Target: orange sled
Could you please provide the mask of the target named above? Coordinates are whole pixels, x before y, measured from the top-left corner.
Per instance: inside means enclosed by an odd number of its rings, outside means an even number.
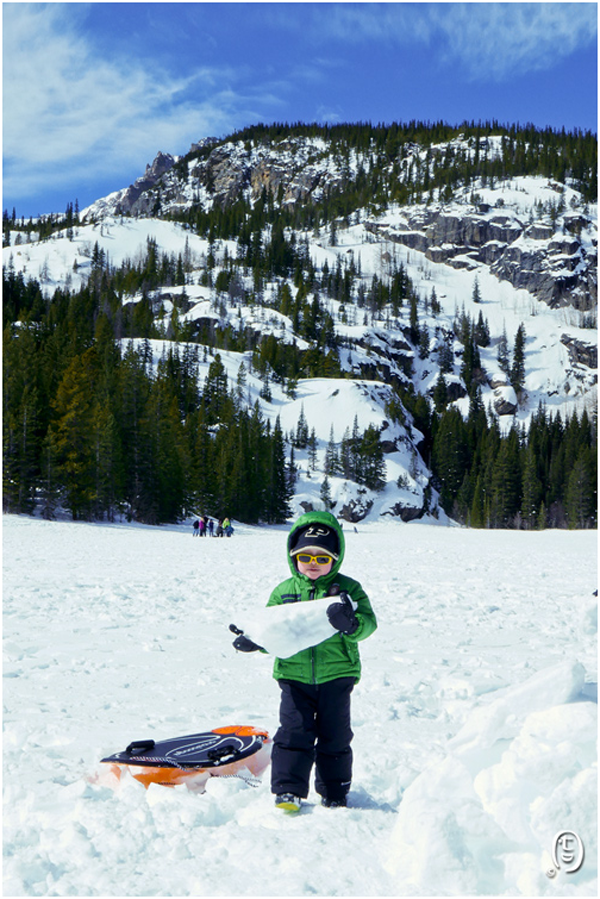
[[[184,783],[191,791],[202,792],[209,777],[214,776],[234,776],[244,778],[259,777],[269,764],[272,742],[267,731],[257,729],[251,726],[232,725],[216,728],[211,731],[156,742],[150,739],[133,742],[123,751],[102,759],[102,763],[110,766],[110,772],[119,782],[122,772],[126,770],[147,788],[153,783],[171,787]]]

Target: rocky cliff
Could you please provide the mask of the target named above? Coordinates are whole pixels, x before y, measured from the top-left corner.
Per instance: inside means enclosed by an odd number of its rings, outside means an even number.
[[[423,253],[432,261],[445,263],[458,268],[474,268],[483,262],[498,278],[509,281],[515,288],[524,288],[552,307],[570,305],[584,311],[597,306],[597,247],[594,239],[584,242],[581,234],[594,228],[591,216],[565,216],[565,220],[555,228],[542,223],[525,223],[515,212],[464,207],[462,211],[438,206],[402,209],[391,224],[387,220],[366,222],[364,227],[379,238],[401,243]]]
[[[401,243],[424,254],[428,259],[460,268],[473,268],[484,263],[499,278],[528,291],[552,307],[571,306],[583,312],[597,307],[597,236],[595,219],[575,190],[541,178],[512,178],[510,183],[497,183],[494,188],[474,193],[473,187],[455,191],[450,202],[441,202],[430,194],[425,201],[390,208],[390,214],[370,215],[366,209],[355,211],[365,219],[365,227],[378,239]],[[253,204],[265,192],[284,208],[299,203],[318,203],[330,194],[351,185],[359,172],[377,161],[363,153],[340,158],[322,138],[291,138],[274,143],[217,142],[211,138],[193,145],[190,154],[180,160],[161,152],[134,185],[96,202],[83,213],[86,220],[97,220],[107,215],[152,216],[175,215],[195,205],[207,209],[217,206],[224,208],[242,198]],[[407,170],[405,159],[398,178]],[[420,151],[414,147],[415,159]]]

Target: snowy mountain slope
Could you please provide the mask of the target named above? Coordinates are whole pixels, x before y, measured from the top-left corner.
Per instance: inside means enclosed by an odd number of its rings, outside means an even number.
[[[300,379],[294,399],[288,397],[277,383],[271,384],[272,400],[262,399],[263,381],[250,371],[244,377],[243,399],[250,408],[258,403],[264,417],[274,426],[277,416],[285,434],[295,435],[299,419],[303,414],[309,431],[314,431],[316,439],[316,463],[313,468],[308,449],[296,448],[295,463],[298,470],[296,484],[291,504],[293,516],[301,515],[308,506],[320,503],[321,474],[325,467],[325,457],[332,433],[336,443],[340,442],[347,429],[352,430],[355,420],[361,432],[372,425],[382,429],[382,439],[385,443],[386,484],[383,490],[376,492],[339,476],[330,477],[331,496],[338,514],[350,522],[367,517],[375,519],[384,514],[397,515],[408,521],[419,516],[430,474],[414,447],[420,438],[419,432],[408,422],[403,426],[385,419],[385,407],[392,394],[391,388],[381,382],[352,379]],[[243,354],[222,350],[218,355],[225,369],[231,388],[236,388],[242,364],[248,371],[251,364],[250,354]],[[150,340],[149,345],[155,367],[171,346],[170,341]],[[199,380],[204,381],[214,357],[198,351],[196,362]],[[440,523],[449,521],[443,511],[438,511]],[[138,340],[133,343],[139,347],[142,342]],[[401,488],[397,483],[400,477],[402,482]]]
[[[483,364],[490,381],[498,371],[496,355],[498,340],[504,327],[511,340],[521,322],[527,324],[526,377],[527,404],[517,412],[517,419],[525,422],[542,400],[552,409],[570,410],[596,407],[597,333],[588,326],[595,310],[582,311],[566,305],[552,309],[528,291],[497,279],[487,264],[471,260],[468,270],[429,260],[425,253],[395,242],[402,216],[400,211],[383,215],[377,224],[377,237],[362,223],[339,232],[335,246],[327,246],[327,239],[313,239],[310,246],[316,264],[334,266],[339,255],[346,259],[351,252],[360,263],[365,281],[374,274],[384,278],[391,259],[403,264],[422,298],[429,296],[434,288],[443,313],[427,320],[433,342],[434,330],[450,332],[455,315],[463,309],[474,317],[481,311],[490,324],[491,346],[483,350]],[[96,243],[114,266],[139,258],[145,251],[148,238],[155,239],[160,250],[168,254],[182,253],[187,246],[193,266],[199,266],[208,253],[208,242],[178,224],[153,218],[106,218],[99,224],[78,227],[72,240],[60,232],[49,241],[13,245],[3,249],[3,261],[27,276],[39,278],[48,293],[58,286],[80,287],[90,274],[92,249]],[[338,301],[328,298],[327,305],[332,311],[337,333],[357,340],[363,336],[377,358],[390,352],[378,353],[378,342],[403,341],[403,322],[375,319],[372,328],[366,330],[361,311],[353,307],[346,312],[356,323],[343,324]],[[219,299],[214,289],[195,287],[193,274],[184,291],[189,300],[199,303],[184,316],[188,321],[211,313],[215,321],[244,321],[258,312],[237,304],[218,313],[199,305],[202,300],[216,307]],[[273,311],[260,310],[257,328],[269,330],[268,318],[277,321],[277,336],[290,341],[295,339],[290,320]],[[422,362],[412,354],[417,371],[414,380],[419,390],[431,389],[438,375],[434,358]],[[366,352],[352,348],[352,365],[343,352],[340,360],[350,371],[359,369]],[[533,204],[542,185],[529,178],[529,201]],[[392,355],[388,372],[403,378],[401,364]],[[223,242],[218,253],[235,252],[234,241]],[[483,399],[486,404],[493,401],[493,388],[484,385]],[[476,278],[483,298],[478,305],[472,300]],[[181,288],[171,287],[163,292],[172,296],[182,292]],[[520,203],[525,203],[525,184],[517,195]],[[588,354],[569,349],[576,345],[589,348]],[[166,301],[164,310],[168,316],[172,308]]]
[[[427,471],[417,450],[421,437],[406,409],[401,410],[402,424],[391,421],[386,407],[390,391],[370,387],[370,418],[363,417],[360,385],[369,382],[408,387],[432,401],[445,345],[450,347],[454,363],[444,375],[451,400],[466,417],[470,403],[461,370],[464,348],[456,333],[460,316],[483,317],[491,335],[489,345],[481,347],[481,398],[490,417],[496,417],[504,434],[514,423],[527,427],[541,402],[550,413],[595,415],[597,404],[596,266],[597,246],[597,210],[573,187],[539,177],[479,179],[448,194],[439,189],[410,206],[391,203],[382,211],[373,202],[326,227],[295,231],[293,239],[306,247],[316,271],[343,271],[352,266],[363,293],[377,280],[389,284],[400,266],[418,294],[420,345],[414,344],[409,307],[377,309],[355,301],[342,303],[333,294],[309,290],[306,300],[329,314],[339,347],[339,368],[357,387],[342,402],[339,384],[300,380],[295,397],[272,377],[270,382],[271,402],[261,395],[264,385],[252,369],[251,353],[229,353],[229,386],[235,383],[242,361],[252,384],[248,397],[272,423],[279,413],[285,432],[292,433],[305,395],[310,426],[316,428],[321,466],[332,425],[338,444],[358,413],[362,426],[386,424],[386,488],[383,495],[366,495],[346,479],[332,479],[332,497],[339,508],[370,510],[370,516],[393,511],[408,517],[423,510]],[[307,351],[310,343],[294,329],[292,317],[279,310],[279,293],[284,283],[295,294],[292,277],[267,279],[257,299],[252,272],[239,263],[241,248],[236,239],[210,241],[187,226],[160,217],[195,208],[220,208],[243,198],[251,207],[268,193],[283,209],[314,200],[382,162],[369,151],[336,152],[322,138],[292,138],[274,143],[209,141],[189,157],[177,158],[162,153],[134,185],[99,201],[81,213],[82,222],[43,241],[13,230],[3,251],[3,265],[40,281],[47,298],[59,286],[77,291],[91,275],[98,254],[106,267],[142,266],[151,241],[158,255],[185,261],[185,285],[167,283],[149,292],[156,324],[166,338],[174,337],[174,317],[202,342],[202,335],[241,330]],[[399,178],[409,179],[412,166],[422,169],[461,152],[470,158],[477,150],[472,140],[459,139],[425,149],[416,144],[404,149]],[[519,326],[526,327],[524,389],[518,398],[498,362],[499,345],[505,334],[511,352]],[[318,501],[321,477],[310,479],[306,454],[299,453],[300,474],[293,508]],[[501,139],[489,137],[478,148],[492,158],[500,156]],[[230,276],[234,259],[235,286],[218,290],[218,274]],[[123,307],[141,302],[142,292],[122,295]],[[331,394],[342,413],[330,420]],[[203,379],[211,360],[198,367]]]
[[[586,310],[597,304],[597,209],[585,202],[577,190],[547,178],[523,176],[512,178],[483,178],[453,190],[431,189],[426,203],[415,203],[401,209],[401,227],[394,238],[426,253],[435,261],[447,261],[460,267],[470,267],[475,259],[490,265],[498,277],[531,291],[552,305],[570,304]],[[145,175],[129,188],[98,201],[81,212],[82,221],[97,221],[117,215],[155,215],[176,214],[196,206],[207,209],[229,205],[243,198],[250,205],[258,201],[266,190],[285,210],[307,200],[315,202],[360,178],[360,174],[376,167],[387,174],[394,170],[399,183],[412,184],[415,172],[427,171],[433,177],[438,166],[452,168],[458,159],[471,163],[482,154],[491,162],[502,159],[503,143],[500,135],[470,140],[461,135],[444,143],[425,148],[416,143],[403,146],[399,159],[388,161],[373,149],[342,148],[319,137],[290,137],[276,141],[226,141],[197,159],[183,157],[182,165],[175,166],[175,158],[159,153]],[[377,230],[377,221],[366,224]],[[364,211],[372,218],[374,210]]]
[[[273,807],[267,772],[257,789],[238,779],[213,779],[203,795],[125,781],[118,792],[87,779],[99,773],[99,759],[137,739],[183,735],[226,724],[251,724],[275,732],[279,693],[268,656],[235,654],[228,625],[240,613],[264,606],[273,585],[286,576],[285,529],[238,526],[232,539],[193,539],[189,528],[49,522],[22,516],[4,516],[4,895],[162,896],[415,896],[420,895],[597,896],[597,793],[596,774],[597,604],[591,594],[597,578],[597,544],[594,532],[469,530],[385,521],[346,527],[346,572],[363,583],[378,617],[379,629],[362,646],[363,676],[353,695],[354,776],[349,809],[332,812],[318,806],[314,792],[300,817],[288,818]],[[584,842],[585,861],[578,873],[550,872],[554,836],[562,830],[574,830]]]

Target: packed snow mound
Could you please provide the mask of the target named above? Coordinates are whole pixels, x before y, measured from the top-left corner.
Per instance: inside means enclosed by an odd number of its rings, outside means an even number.
[[[584,605],[581,614],[581,626],[584,633],[592,635],[597,634],[598,628],[598,610],[597,593],[595,598],[593,597]]]
[[[525,716],[554,704],[573,701],[580,695],[585,683],[585,668],[578,662],[567,662],[560,665],[540,671],[523,685],[504,691],[506,695],[500,695],[493,703],[484,705],[474,711],[467,722],[451,742],[451,746],[456,750],[463,752],[494,744],[496,741],[513,737],[517,734]]]
[[[452,895],[478,895],[496,893],[499,880],[510,895],[544,895],[549,893],[552,848],[555,835],[563,830],[587,835],[586,856],[592,870],[561,876],[561,884],[576,888],[576,895],[587,895],[590,872],[596,877],[597,832],[588,826],[596,814],[597,780],[596,747],[597,705],[583,703],[549,706],[528,715],[513,740],[500,740],[500,745],[487,734],[481,738],[479,762],[452,754],[423,771],[405,792],[394,830],[387,868],[405,888],[407,884],[416,894],[449,894],[444,888],[450,878],[455,886]],[[539,704],[539,684],[526,684],[514,692],[512,707],[502,703],[495,717],[504,719],[506,732],[513,729],[510,708]],[[547,672],[546,683],[554,682],[561,671]],[[494,752],[503,749],[499,763],[489,765]]]

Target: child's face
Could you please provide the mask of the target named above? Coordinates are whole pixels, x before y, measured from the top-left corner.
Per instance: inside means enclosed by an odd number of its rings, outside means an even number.
[[[317,563],[315,557],[311,557],[310,561],[303,561],[299,558],[297,558],[297,567],[299,572],[307,576],[312,580],[315,580],[322,576],[328,574],[331,570],[333,563],[333,558],[329,556],[329,562],[325,565]]]

